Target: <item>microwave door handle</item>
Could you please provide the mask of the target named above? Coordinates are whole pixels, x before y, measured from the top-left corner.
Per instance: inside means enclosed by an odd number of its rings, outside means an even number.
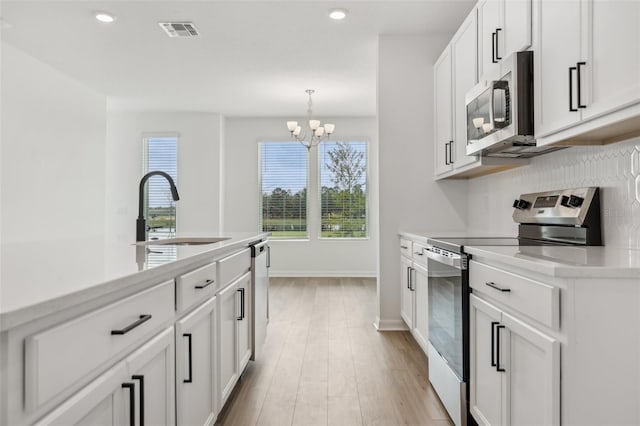
[[[495,129],[494,114],[494,110],[495,106],[494,102],[495,98],[494,94],[497,87],[496,81],[495,81],[491,83],[490,97],[489,118],[489,122]]]

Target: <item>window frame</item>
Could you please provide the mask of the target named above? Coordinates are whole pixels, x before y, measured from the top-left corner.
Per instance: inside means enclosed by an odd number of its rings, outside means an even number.
[[[318,202],[318,232],[317,239],[324,241],[361,241],[371,239],[370,220],[370,197],[369,193],[370,171],[369,161],[370,157],[370,142],[364,138],[350,138],[345,140],[328,140],[320,142],[315,148],[317,165],[317,182],[316,195]],[[365,209],[366,213],[365,217],[366,235],[362,237],[330,237],[322,236],[322,159],[320,153],[320,146],[325,143],[354,143],[356,142],[365,144],[365,178],[366,196]]]
[[[148,166],[149,164],[149,139],[163,139],[174,138],[176,141],[175,164],[176,162],[176,174],[175,179],[176,185],[178,185],[179,179],[180,163],[179,165],[179,151],[180,133],[176,132],[144,132],[141,134],[142,144],[142,176],[151,171]],[[177,227],[178,227],[177,219],[178,213],[178,207],[176,202],[172,202],[174,207],[173,210],[173,231],[169,231],[165,234],[164,232],[161,236],[166,238],[171,237],[176,235],[178,231]],[[148,216],[149,205],[149,183],[148,181],[144,191],[143,208],[143,214],[146,219],[148,226],[150,218]]]
[[[258,156],[258,232],[271,232],[269,231],[263,231],[263,193],[262,189],[263,179],[262,146],[266,144],[292,144],[296,144],[304,148],[304,146],[297,141],[293,140],[282,140],[277,138],[258,140],[257,146]],[[297,236],[293,237],[285,236],[270,235],[269,239],[280,241],[311,241],[310,218],[310,161],[308,149],[305,158],[306,162],[305,169],[306,173],[305,186],[306,190],[305,205],[306,214],[305,215],[305,230],[306,234],[303,236]]]

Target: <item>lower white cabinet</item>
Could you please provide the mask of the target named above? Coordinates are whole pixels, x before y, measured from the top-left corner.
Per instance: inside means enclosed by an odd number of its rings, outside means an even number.
[[[218,294],[218,331],[218,383],[220,408],[224,405],[240,375],[248,363],[251,353],[249,314],[250,286],[250,274],[247,273],[228,286]]]
[[[417,242],[409,242],[406,240],[401,240],[400,272],[401,292],[401,317],[414,337],[416,341],[426,354],[428,350],[428,274],[421,244]],[[410,254],[413,258],[408,258],[404,254]],[[405,249],[405,247],[412,248],[411,250]]]
[[[174,340],[173,327],[164,331],[145,344],[126,359],[117,364],[78,392],[37,423],[39,425],[171,425],[176,423],[173,409],[174,389]]]
[[[401,267],[400,273],[401,291],[401,316],[410,330],[413,329],[414,299],[413,292],[411,286],[411,279],[412,261],[402,255],[400,259]]]
[[[556,340],[517,318],[502,311],[497,307],[471,294],[470,309],[470,385],[470,411],[479,425],[560,425],[560,343]]]
[[[178,425],[213,425],[217,414],[215,373],[216,359],[215,331],[217,308],[217,299],[213,297],[175,324],[176,334],[176,416]]]
[[[412,286],[414,290],[415,307],[414,324],[412,331],[414,337],[425,353],[428,351],[428,273],[426,269],[415,263],[414,263],[413,267]]]

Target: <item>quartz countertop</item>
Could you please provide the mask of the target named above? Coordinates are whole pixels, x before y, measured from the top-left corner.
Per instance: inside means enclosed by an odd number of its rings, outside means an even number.
[[[109,243],[100,237],[77,239],[7,243],[0,247],[1,264],[0,269],[0,332],[13,327],[80,303],[134,286],[141,286],[152,281],[173,278],[173,273],[191,265],[221,257],[225,254],[243,247],[254,241],[267,238],[268,233],[242,233],[234,232],[219,235],[230,239],[211,244],[181,246],[153,244],[142,246],[131,242]],[[176,237],[218,237],[210,234],[180,234]]]
[[[637,278],[640,285],[640,250],[621,249],[602,246],[579,247],[559,246],[468,246],[464,249],[474,259],[482,261],[483,259],[496,261],[508,265],[555,277],[606,278]]]

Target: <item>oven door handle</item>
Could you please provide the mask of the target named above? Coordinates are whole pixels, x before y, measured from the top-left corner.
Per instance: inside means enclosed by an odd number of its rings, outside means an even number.
[[[430,259],[435,261],[455,268],[461,270],[465,269],[463,266],[462,257],[459,255],[455,255],[450,257],[441,255],[431,250],[429,247],[423,249],[423,253]]]

